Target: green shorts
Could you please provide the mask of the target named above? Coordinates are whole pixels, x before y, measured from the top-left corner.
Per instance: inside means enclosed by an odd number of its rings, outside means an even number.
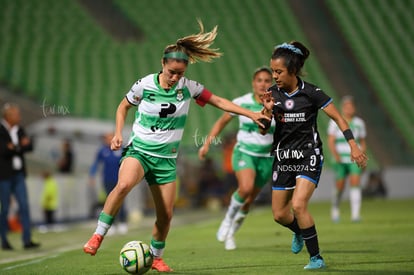
[[[271,178],[272,170],[273,157],[262,157],[252,156],[242,152],[236,147],[233,149],[232,162],[233,170],[237,172],[244,169],[252,169],[256,172],[255,183],[254,182],[255,187],[261,188],[267,183],[268,183]]]
[[[358,167],[359,166],[355,163],[335,163],[333,167],[336,177],[337,181],[338,180],[346,178],[346,176],[351,175],[359,175],[362,173],[362,169]]]
[[[139,151],[133,149],[131,145],[124,148],[121,161],[127,157],[132,157],[138,160],[141,164],[144,170],[144,176],[149,185],[158,184],[160,185],[176,181],[176,158],[165,158],[155,157]]]

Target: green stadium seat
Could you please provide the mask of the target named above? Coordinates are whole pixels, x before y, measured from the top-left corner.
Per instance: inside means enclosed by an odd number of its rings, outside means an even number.
[[[218,24],[220,32],[214,45],[224,51],[224,56],[210,64],[192,64],[186,75],[204,84],[217,95],[232,99],[251,90],[251,75],[255,68],[268,64],[274,45],[295,39],[309,45],[288,3],[283,0],[264,0],[250,1],[228,0],[182,0],[158,1],[114,0],[113,2],[130,20],[144,31],[146,37],[141,41],[118,42],[111,38],[80,5],[77,1],[63,0],[26,1],[22,0],[2,0],[0,35],[0,80],[41,102],[45,99],[48,104],[63,105],[71,111],[70,115],[113,120],[117,105],[137,78],[159,70],[162,51],[167,44],[174,43],[178,37],[197,32],[196,18],[201,18],[207,30]],[[391,41],[398,44],[405,55],[393,50],[394,45],[376,32],[371,22],[366,22],[363,18],[370,18],[368,12],[370,3],[363,8],[357,6],[358,1],[327,1],[333,11],[338,17],[355,52],[367,68],[367,76],[377,80],[378,92],[384,102],[388,102],[391,113],[403,132],[414,131],[412,123],[414,96],[408,93],[412,80],[410,71],[399,71],[393,66],[382,63],[381,52],[375,46],[379,43],[395,61],[414,60],[409,50],[414,35],[396,31]],[[207,105],[209,115],[193,103],[187,127],[188,134],[184,136],[183,145],[194,146],[193,134],[196,129],[204,136],[222,112]],[[401,19],[397,21],[394,16],[386,17],[386,24],[393,28],[413,25],[413,19],[407,5],[412,5],[409,1],[402,5],[400,1],[381,1],[381,13],[386,13],[391,5]],[[308,73],[305,80],[317,84],[336,100],[337,96],[316,59],[310,58],[305,69]],[[328,118],[320,116],[321,134],[325,135],[323,129],[327,126]],[[179,6],[182,17],[171,16],[171,10]],[[386,71],[393,79],[384,79],[380,77]],[[373,44],[364,38],[376,38],[372,47],[366,47]],[[234,123],[227,131],[235,130],[238,124]],[[351,22],[362,21],[357,28]],[[401,88],[396,91],[395,87],[399,82]],[[352,39],[355,35],[361,39]],[[397,77],[408,79],[403,81]]]
[[[414,60],[410,50],[414,40],[414,34],[410,31],[403,31],[414,23],[412,13],[414,6],[414,1],[389,1],[385,0],[371,1],[340,1],[328,0],[327,2],[332,12],[336,15],[350,45],[358,58],[370,81],[387,110],[389,115],[397,126],[399,130],[408,140],[412,148],[414,148],[414,123],[414,108],[414,95],[411,91],[414,80],[411,76],[413,71],[411,66],[406,64],[413,64]]]

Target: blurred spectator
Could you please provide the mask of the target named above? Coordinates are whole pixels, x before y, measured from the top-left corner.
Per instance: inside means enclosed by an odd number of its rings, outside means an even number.
[[[62,152],[61,157],[58,161],[58,170],[60,173],[67,174],[71,174],[73,171],[74,155],[73,153],[71,141],[69,139],[65,139],[62,144]]]
[[[42,177],[43,175],[44,183],[43,190],[41,200],[41,206],[43,210],[44,216],[45,225],[40,228],[39,227],[39,231],[44,232],[54,229],[55,221],[55,213],[57,209],[58,205],[58,185],[55,179],[49,171],[44,171]]]
[[[113,133],[108,133],[103,136],[103,144],[98,150],[96,155],[95,160],[90,168],[90,185],[96,187],[95,178],[100,164],[102,164],[102,179],[104,188],[107,196],[111,192],[116,185],[118,180],[118,173],[120,161],[122,155],[120,150],[115,151],[111,150],[111,141],[113,137]],[[127,221],[127,215],[125,207],[125,203],[123,203],[118,213],[119,223],[116,228],[114,225],[111,229],[110,233],[114,233],[117,231],[122,234],[126,234],[128,230]]]
[[[7,103],[3,106],[2,113],[2,120],[0,126],[0,200],[1,207],[0,214],[0,231],[2,246],[2,250],[14,250],[7,239],[8,225],[8,215],[11,196],[14,195],[18,204],[19,210],[19,217],[23,230],[22,235],[23,247],[26,249],[39,247],[39,243],[32,242],[31,231],[31,226],[28,197],[25,178],[26,178],[26,170],[24,154],[33,150],[32,140],[26,134],[24,129],[19,125],[21,120],[20,110],[18,106],[14,104]]]
[[[198,193],[199,197],[198,201],[200,206],[213,206],[215,207],[218,202],[220,208],[223,203],[223,200],[225,196],[225,191],[223,187],[223,182],[219,177],[217,171],[214,161],[210,158],[206,158],[202,163],[200,170],[199,189]]]
[[[367,183],[363,189],[363,196],[367,198],[373,198],[377,197],[384,198],[387,196],[387,189],[382,176],[382,172],[380,170],[378,171],[370,171]]]
[[[70,221],[73,212],[76,207],[74,204],[77,204],[73,199],[77,191],[75,186],[74,169],[75,155],[73,151],[72,142],[70,139],[63,139],[61,146],[61,151],[57,163],[57,167],[59,174],[58,180],[60,188],[62,189],[62,194],[66,194],[62,198],[61,210],[62,214],[63,220]]]

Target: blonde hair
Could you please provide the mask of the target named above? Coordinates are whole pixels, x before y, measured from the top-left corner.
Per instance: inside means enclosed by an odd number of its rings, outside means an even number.
[[[198,62],[198,61],[211,62],[213,58],[219,58],[223,54],[217,51],[220,49],[213,49],[209,47],[214,43],[214,41],[217,35],[217,31],[218,27],[217,25],[209,32],[204,32],[204,27],[202,21],[199,19],[197,19],[200,29],[200,33],[194,34],[178,39],[175,44],[168,45],[164,51],[164,60],[168,58],[165,55],[172,52],[183,52],[188,56],[188,60],[184,58],[182,59],[185,63],[189,62],[192,64]]]

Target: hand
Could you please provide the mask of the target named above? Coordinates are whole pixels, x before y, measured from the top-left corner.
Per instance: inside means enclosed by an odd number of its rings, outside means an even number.
[[[200,160],[204,160],[206,155],[207,154],[209,150],[209,145],[208,147],[205,143],[199,150],[198,152],[198,156]]]
[[[115,151],[120,149],[122,145],[123,141],[122,135],[118,135],[116,134],[111,141],[111,150]]]
[[[261,112],[253,112],[251,118],[256,124],[263,129],[266,129],[271,120],[271,117],[270,117],[266,115]]]
[[[7,148],[10,150],[15,150],[15,147],[13,143],[11,142],[10,142],[7,144]]]
[[[28,146],[30,143],[30,139],[27,137],[22,137],[20,140],[20,145],[23,146]]]
[[[351,146],[351,159],[352,161],[357,163],[358,167],[363,168],[365,168],[367,164],[368,159],[366,155],[361,151],[357,145],[353,146]]]
[[[266,113],[271,114],[273,109],[274,103],[274,99],[270,90],[269,92],[265,92],[261,98],[262,102],[264,106],[265,112],[268,112]]]

